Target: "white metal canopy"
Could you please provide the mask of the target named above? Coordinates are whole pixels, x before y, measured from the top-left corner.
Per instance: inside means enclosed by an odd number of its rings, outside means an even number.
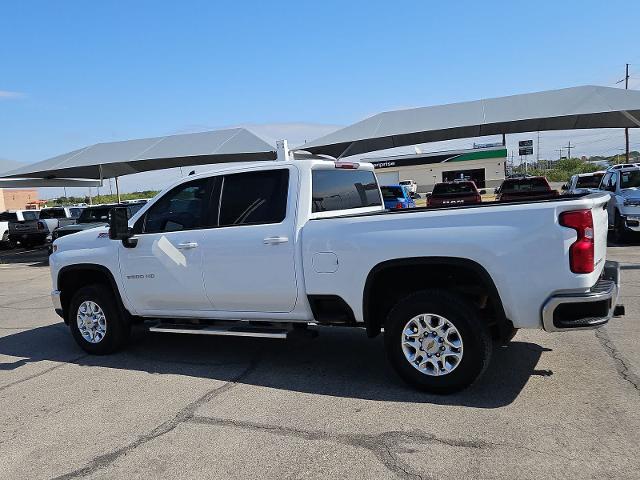
[[[378,114],[298,147],[309,152],[341,157],[397,147],[446,140],[494,135],[540,131],[607,128],[640,128],[640,91],[594,86],[576,87],[452,104],[391,111]]]
[[[99,180],[75,179],[57,178],[52,179],[30,178],[18,178],[16,179],[0,179],[0,188],[7,188],[52,187],[97,187],[102,186],[102,182]]]
[[[4,173],[2,178],[28,178],[53,179],[68,178],[101,179],[117,177],[123,175],[182,166],[229,162],[260,160],[274,160],[276,156],[276,148],[244,128],[232,128],[223,130],[96,144]]]

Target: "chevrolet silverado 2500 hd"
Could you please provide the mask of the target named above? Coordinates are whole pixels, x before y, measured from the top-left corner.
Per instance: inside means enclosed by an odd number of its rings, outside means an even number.
[[[50,260],[55,308],[69,326],[77,343],[89,353],[106,354],[124,346],[132,323],[144,321],[154,332],[284,337],[293,326],[311,323],[360,327],[372,338],[384,330],[385,351],[394,369],[408,383],[428,392],[446,393],[462,389],[476,380],[488,364],[494,336],[508,341],[519,328],[543,329],[551,332],[589,328],[605,324],[615,312],[619,281],[617,264],[606,261],[607,194],[594,194],[522,203],[493,203],[437,209],[385,210],[372,165],[314,159],[288,160],[228,166],[178,181],[148,203],[130,220],[122,209],[113,209],[109,228],[98,228],[57,239]]]

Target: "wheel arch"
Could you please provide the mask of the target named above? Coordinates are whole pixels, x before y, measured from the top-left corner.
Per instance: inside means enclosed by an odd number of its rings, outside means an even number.
[[[381,291],[387,284],[389,276],[396,274],[402,277],[402,282],[416,279],[420,272],[429,271],[442,273],[454,272],[458,274],[470,273],[474,281],[469,285],[476,285],[482,288],[493,311],[492,326],[497,329],[497,333],[500,338],[506,338],[513,331],[513,325],[506,315],[502,301],[497,288],[491,276],[483,266],[471,259],[456,257],[412,257],[383,261],[372,268],[367,276],[363,293],[363,319],[369,337],[374,337],[379,334],[390,307],[382,298],[387,298]],[[403,289],[397,289],[390,293],[391,301],[395,301],[403,296],[426,287],[435,288],[446,288],[446,285],[436,282],[432,279],[419,278],[417,283]]]
[[[66,266],[60,269],[57,276],[57,287],[61,294],[61,303],[64,314],[63,315],[65,323],[68,323],[67,311],[74,293],[80,288],[87,285],[96,283],[108,286],[112,291],[116,299],[118,309],[127,317],[131,316],[123,303],[121,293],[114,276],[108,268],[102,265],[96,264],[83,263]]]

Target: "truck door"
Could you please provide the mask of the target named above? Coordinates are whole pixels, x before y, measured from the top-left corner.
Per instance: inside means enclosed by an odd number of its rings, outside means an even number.
[[[123,284],[128,298],[138,313],[143,314],[169,315],[180,312],[212,310],[204,290],[202,272],[202,243],[203,229],[210,226],[208,213],[211,196],[212,179],[199,179],[176,186],[155,202],[134,227],[137,244],[134,248],[119,247],[119,261]]]
[[[215,310],[233,312],[288,312],[294,309],[297,296],[297,289],[295,265],[295,222],[297,194],[288,194],[296,191],[298,179],[297,169],[290,167],[225,175],[220,177],[213,195],[217,202],[217,227],[203,232],[204,280],[206,292]]]

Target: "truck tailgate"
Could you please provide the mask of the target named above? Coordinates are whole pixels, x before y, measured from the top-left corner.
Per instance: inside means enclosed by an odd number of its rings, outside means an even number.
[[[21,234],[38,233],[38,220],[24,220],[26,221],[10,222],[9,226],[9,230],[10,234]]]

